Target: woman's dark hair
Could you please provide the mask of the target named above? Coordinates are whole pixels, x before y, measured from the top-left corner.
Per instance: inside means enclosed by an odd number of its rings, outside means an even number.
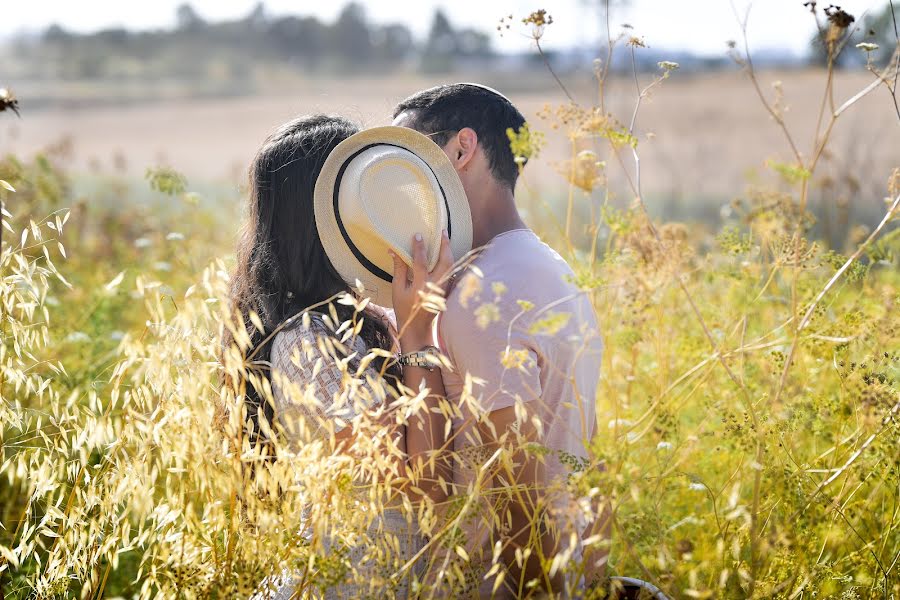
[[[237,265],[231,280],[230,301],[242,317],[251,341],[251,348],[243,353],[246,368],[268,379],[272,338],[270,333],[289,318],[340,293],[352,291],[334,268],[327,256],[316,229],[313,201],[315,183],[325,160],[335,146],[359,130],[356,124],[342,117],[315,115],[296,118],[282,125],[264,141],[252,163],[249,175],[249,200],[245,224],[237,248]],[[271,424],[274,414],[270,402],[263,402],[258,389],[248,382],[225,381],[239,393],[243,391],[249,425],[251,444],[264,440],[260,433],[260,416]],[[365,319],[360,334],[368,347],[390,350],[392,338],[385,324],[373,316]],[[354,307],[333,304],[341,321],[353,318]],[[252,325],[249,316],[252,311],[258,315],[266,333],[262,334]],[[396,366],[374,363],[375,367],[397,377]],[[236,342],[226,327],[222,348],[227,349]]]

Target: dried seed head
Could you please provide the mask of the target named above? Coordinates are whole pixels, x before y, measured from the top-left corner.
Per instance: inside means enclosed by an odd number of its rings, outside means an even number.
[[[20,116],[18,109],[18,100],[9,88],[0,88],[0,113],[8,109],[15,113],[18,116]]]
[[[855,17],[843,10],[842,10],[840,6],[831,5],[824,10],[830,23],[840,29],[846,29],[855,21]]]

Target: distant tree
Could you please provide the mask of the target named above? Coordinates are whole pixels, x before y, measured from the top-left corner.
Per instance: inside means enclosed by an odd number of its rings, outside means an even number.
[[[443,10],[437,9],[435,12],[431,27],[426,41],[425,50],[426,54],[443,55],[449,55],[457,52],[457,35]]]
[[[206,23],[195,10],[190,3],[185,2],[179,5],[176,10],[176,21],[178,29],[184,31],[197,31],[205,27]]]
[[[459,50],[459,42],[457,34],[443,10],[438,8],[435,12],[423,52],[422,63],[423,70],[430,72],[439,72],[451,70],[454,64],[454,60]]]
[[[397,62],[406,59],[410,54],[414,48],[414,40],[411,32],[405,25],[399,24],[391,24],[378,28],[372,32],[372,41],[379,59],[386,62]]]
[[[353,64],[365,63],[371,59],[373,48],[370,29],[364,7],[356,2],[350,2],[343,8],[336,21],[331,28],[331,48],[334,55],[341,57]]]
[[[328,37],[328,28],[315,17],[306,17],[300,18],[291,16],[277,19],[271,22],[267,31],[266,38],[273,48],[277,56],[289,60],[302,59],[313,65],[322,57]]]
[[[69,41],[73,39],[72,34],[67,31],[61,26],[57,24],[51,24],[45,31],[42,37],[43,41],[51,43],[56,43]]]
[[[130,40],[130,35],[127,29],[125,29],[120,27],[101,30],[94,34],[96,41],[111,46],[126,46]]]
[[[267,15],[264,2],[259,1],[243,20],[249,26],[257,30],[261,29],[265,26],[267,19]]]
[[[457,53],[462,56],[471,57],[483,57],[492,55],[491,41],[491,37],[484,32],[473,29],[464,29],[457,32]]]

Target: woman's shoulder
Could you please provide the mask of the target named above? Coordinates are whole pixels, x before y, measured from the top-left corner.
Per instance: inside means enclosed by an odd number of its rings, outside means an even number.
[[[341,352],[359,352],[364,353],[368,351],[365,343],[359,335],[342,343],[338,343],[340,337],[340,324],[333,323],[328,315],[314,311],[310,311],[295,316],[288,320],[273,338],[271,351],[273,362],[279,357],[291,357],[297,348],[307,354],[321,347],[320,341],[326,339],[331,341],[325,345],[330,350],[326,353],[331,354],[336,349],[332,348],[336,343]]]
[[[272,352],[273,361],[276,357],[285,355],[290,356],[296,348],[301,348],[307,344],[316,345],[319,337],[323,335],[328,335],[332,333],[322,314],[311,311],[302,315],[297,315],[282,324],[281,328],[272,339]]]

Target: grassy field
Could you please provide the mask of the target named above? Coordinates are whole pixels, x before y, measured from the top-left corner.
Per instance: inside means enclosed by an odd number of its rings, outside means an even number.
[[[529,166],[519,196],[532,226],[574,266],[579,284],[593,300],[607,348],[597,401],[599,434],[592,443],[590,464],[573,467],[571,484],[579,496],[601,498],[613,508],[613,542],[592,541],[601,550],[610,549],[609,572],[650,579],[674,598],[888,598],[900,595],[900,428],[900,232],[896,222],[900,188],[899,122],[882,90],[868,95],[838,121],[822,162],[811,166],[816,111],[827,80],[824,72],[760,74],[763,86],[782,79],[789,131],[803,143],[803,164],[794,163],[783,134],[767,115],[745,74],[670,76],[644,99],[635,130],[627,130],[637,95],[630,80],[609,79],[602,109],[588,75],[571,89],[582,105],[574,109],[554,87],[509,92],[548,142]],[[223,323],[231,321],[224,298],[238,216],[239,182],[254,150],[267,131],[294,114],[319,110],[350,115],[369,125],[384,124],[395,101],[433,80],[319,81],[263,97],[47,109],[2,123],[3,233],[0,314],[0,587],[8,598],[121,597],[244,597],[267,575],[288,567],[305,572],[305,593],[358,573],[348,556],[300,539],[295,527],[307,506],[328,506],[312,519],[341,540],[389,549],[389,541],[366,538],[366,517],[349,482],[367,480],[369,509],[382,508],[385,472],[378,445],[364,448],[359,461],[337,461],[313,446],[278,463],[260,480],[246,471],[259,457],[241,435],[239,402],[218,384],[222,371],[241,367],[217,360]],[[707,227],[673,221],[666,206],[713,206]],[[872,81],[870,73],[838,73],[834,92],[841,102]],[[811,209],[830,211],[838,248],[829,250],[808,214]],[[375,587],[410,575],[386,555]],[[643,206],[634,192],[633,141],[641,159]],[[72,145],[38,152],[67,136]],[[188,177],[167,170],[144,170],[170,164]]]

